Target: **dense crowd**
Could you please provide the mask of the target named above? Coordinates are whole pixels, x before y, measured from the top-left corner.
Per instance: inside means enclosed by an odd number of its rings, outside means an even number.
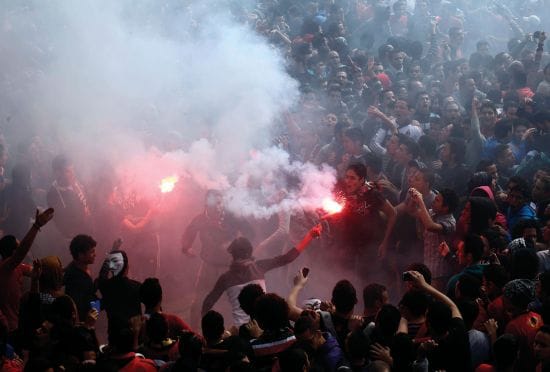
[[[295,1],[259,0],[251,7],[232,4],[232,16],[260,35],[282,56],[288,73],[299,83],[300,100],[278,120],[272,132],[273,144],[287,151],[291,160],[330,165],[338,176],[333,198],[343,210],[312,217],[280,212],[271,235],[258,237],[257,221],[235,216],[224,208],[223,192],[208,189],[203,209],[181,233],[182,254],[192,258],[200,245],[200,268],[189,314],[173,314],[162,309],[163,291],[158,275],[158,209],[135,200],[117,201],[116,183],[103,173],[91,184],[80,183],[69,156],[56,154],[43,138],[34,137],[18,143],[8,136],[0,141],[0,371],[8,371],[439,371],[550,371],[550,287],[550,61],[543,24],[549,18],[550,6],[546,1],[486,2],[427,0],[405,1],[359,0]],[[28,260],[34,241],[51,219],[62,246],[66,241],[73,261],[62,263],[57,255]],[[309,266],[298,271],[288,292],[271,293],[268,288],[285,286],[265,278],[268,271],[281,272],[280,282],[287,280],[283,268],[299,258],[310,245],[305,258]],[[331,297],[299,300],[303,288],[315,286],[322,272],[342,273],[342,279],[332,284]],[[98,241],[113,243],[98,273],[93,272]],[[95,328],[100,312],[108,318],[106,345],[99,344]],[[226,319],[213,307],[225,292],[231,304],[233,319]]]

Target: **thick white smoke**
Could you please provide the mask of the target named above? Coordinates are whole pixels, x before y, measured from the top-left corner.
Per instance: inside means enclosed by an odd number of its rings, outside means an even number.
[[[268,148],[272,124],[298,98],[297,83],[285,73],[283,56],[248,27],[234,21],[227,10],[219,2],[197,3],[184,8],[176,1],[50,1],[3,3],[0,7],[0,53],[3,57],[0,98],[5,133],[19,139],[34,133],[73,159],[79,173],[91,180],[99,162],[107,160],[128,183],[144,192],[153,192],[162,177],[175,174],[190,178],[204,188],[225,189],[230,209],[243,214],[264,218],[278,211],[310,206],[326,195],[334,183],[334,174],[327,170],[319,171],[313,166],[289,162],[288,155],[281,150]],[[289,174],[298,180],[290,189],[285,181]],[[280,189],[288,192],[281,198],[273,198]],[[250,158],[250,149],[259,149],[255,157]],[[153,151],[147,144],[161,148],[160,152]]]

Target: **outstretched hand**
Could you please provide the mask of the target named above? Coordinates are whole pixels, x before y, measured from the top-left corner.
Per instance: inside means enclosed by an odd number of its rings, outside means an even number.
[[[54,214],[54,210],[53,208],[49,208],[47,209],[41,213],[40,213],[38,209],[36,211],[35,219],[35,223],[39,229],[45,225],[53,218]]]

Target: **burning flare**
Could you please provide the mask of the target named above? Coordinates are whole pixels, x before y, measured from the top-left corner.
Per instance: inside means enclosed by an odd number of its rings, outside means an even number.
[[[325,198],[324,200],[323,198],[322,206],[323,210],[327,213],[327,216],[330,215],[334,214],[339,213],[343,210],[344,206],[344,205],[339,203],[333,199],[329,198]]]
[[[175,187],[175,185],[178,181],[178,177],[176,176],[171,176],[165,178],[161,180],[159,187],[162,193],[168,193],[173,191]]]

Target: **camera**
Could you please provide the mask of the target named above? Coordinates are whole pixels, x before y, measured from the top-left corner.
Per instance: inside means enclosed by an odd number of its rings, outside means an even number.
[[[412,281],[413,279],[413,278],[410,272],[403,272],[402,275],[402,280],[405,281]]]
[[[302,269],[302,274],[304,278],[308,276],[310,269],[306,267],[305,267],[303,268]]]

